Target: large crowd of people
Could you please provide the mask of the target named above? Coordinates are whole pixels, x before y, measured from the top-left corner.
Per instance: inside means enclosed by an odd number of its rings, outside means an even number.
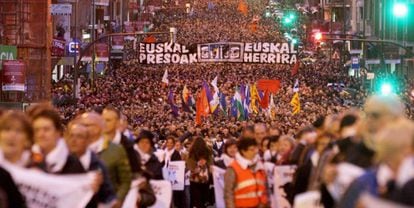
[[[393,207],[413,206],[414,156],[414,124],[409,119],[412,111],[395,96],[369,96],[363,87],[362,79],[349,76],[347,71],[338,63],[306,44],[307,50],[314,50],[315,61],[301,61],[297,74],[292,74],[292,65],[239,63],[206,63],[149,65],[139,64],[137,53],[132,47],[133,41],[125,41],[125,59],[119,66],[106,69],[105,75],[96,77],[93,89],[86,76],[81,76],[80,99],[72,100],[71,81],[67,79],[53,84],[53,106],[45,105],[33,106],[26,114],[14,111],[3,111],[0,120],[0,207],[24,207],[30,205],[18,179],[8,172],[10,164],[21,168],[36,169],[51,175],[95,173],[89,183],[94,194],[86,207],[121,207],[133,185],[132,181],[140,181],[136,207],[149,207],[156,202],[156,195],[149,181],[167,179],[163,171],[172,161],[185,161],[185,189],[173,191],[171,205],[166,207],[189,208],[216,207],[282,207],[281,202],[274,192],[274,183],[268,181],[269,174],[264,164],[294,167],[294,171],[288,183],[283,185],[283,197],[289,205],[303,203],[297,196],[313,192],[318,192],[320,204],[326,207],[373,207],[372,203],[389,203]],[[240,0],[198,0],[192,2],[189,11],[159,10],[153,18],[153,31],[165,31],[172,27],[177,28],[177,42],[191,47],[198,43],[235,41],[246,42],[285,42],[279,26],[273,19],[263,17],[268,1],[246,1],[247,12],[240,11]],[[274,114],[270,115],[263,108],[256,113],[251,112],[248,118],[238,119],[230,114],[233,95],[240,85],[253,85],[260,79],[280,80],[280,90],[270,98],[275,105]],[[187,88],[195,101],[204,82],[209,83],[216,77],[218,90],[225,95],[226,113],[221,112],[208,115],[200,124],[196,124],[196,106],[186,111],[182,98],[183,88]],[[213,165],[225,171],[222,197],[215,194]],[[291,100],[295,92],[294,85],[298,81],[301,107],[299,113],[292,113]],[[168,70],[168,86],[162,82],[163,74]],[[255,29],[251,28],[252,20],[260,17]],[[171,93],[174,104],[178,109],[178,113],[171,108]],[[157,37],[158,41],[167,41],[166,37]]]

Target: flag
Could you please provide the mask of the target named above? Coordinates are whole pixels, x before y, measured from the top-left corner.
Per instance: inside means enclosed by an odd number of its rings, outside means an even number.
[[[213,98],[213,97],[208,84],[206,84],[208,83],[204,81],[203,84],[203,86],[202,86],[205,91],[208,102],[210,103]]]
[[[226,98],[224,94],[222,93],[220,93],[220,108],[225,116],[226,114],[227,116],[227,109]]]
[[[297,78],[295,81],[295,83],[293,87],[293,92],[298,92],[299,90],[299,83]]]
[[[243,120],[247,120],[249,116],[250,110],[249,108],[251,101],[250,89],[248,85],[245,86],[245,91],[243,92],[245,95],[243,103],[244,114],[242,115],[244,115]]]
[[[270,119],[275,119],[276,115],[276,107],[274,103],[273,94],[270,95],[270,101],[268,109],[267,107],[267,112],[266,112],[268,117],[272,118]]]
[[[217,83],[218,79],[218,76],[217,76],[212,80],[211,84],[216,92],[217,91],[218,91]]]
[[[202,119],[203,115],[205,117],[209,114],[210,110],[209,103],[207,97],[207,93],[205,88],[203,87],[199,93],[197,97],[196,106],[196,124],[199,125],[202,123]]]
[[[258,91],[255,84],[252,84],[250,88],[250,92],[251,100],[249,108],[251,112],[257,114],[259,111],[258,104],[260,101],[260,99]]]
[[[211,83],[211,85],[212,85],[214,89],[214,93],[211,102],[210,100],[210,105],[211,113],[213,113],[218,109],[217,107],[219,106],[220,102],[219,93],[220,93],[218,88],[217,85],[218,76],[216,76]]]
[[[265,79],[261,79],[257,81],[257,88],[262,91],[266,92],[267,90],[270,93],[276,94],[280,88],[280,80],[273,80]]]
[[[187,88],[186,84],[183,89],[181,98],[182,102],[182,106],[184,111],[192,113],[190,112],[192,112],[191,107],[191,99],[189,91]]]
[[[145,37],[143,41],[141,42],[148,43],[155,43],[157,41],[155,37],[152,35],[148,35],[150,36]]]
[[[300,66],[300,62],[298,60],[294,65],[291,70],[291,76],[295,76],[298,72]]]
[[[294,115],[300,112],[301,106],[300,108],[300,104],[299,93],[297,92],[296,91],[290,103],[291,104],[293,108],[292,113]]]
[[[168,73],[167,69],[166,69],[162,78],[162,83],[166,84],[164,85],[167,86],[168,86],[169,82],[168,77]]]
[[[245,16],[249,15],[248,14],[248,6],[247,4],[244,0],[240,0],[238,7],[238,11],[244,15]]]
[[[185,85],[182,92],[182,100],[187,104],[189,97],[189,92],[187,86]]]
[[[232,110],[232,114],[234,113],[233,111],[235,111],[236,115],[235,117],[240,120],[244,120],[244,113],[245,113],[242,102],[241,96],[238,90],[236,90],[235,95],[233,97]]]
[[[258,26],[257,22],[253,22],[249,24],[249,29],[252,33],[256,33],[257,32],[257,28]]]
[[[263,109],[267,109],[269,106],[269,100],[270,102],[269,98],[270,94],[269,91],[265,91],[265,92],[262,99],[260,101],[260,107]]]
[[[174,95],[171,89],[170,90],[168,96],[168,104],[170,105],[172,112],[172,113],[175,117],[179,116],[179,110],[178,106],[175,105],[175,102]]]

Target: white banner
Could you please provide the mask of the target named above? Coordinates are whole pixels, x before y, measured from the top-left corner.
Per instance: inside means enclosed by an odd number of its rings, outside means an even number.
[[[287,197],[287,194],[286,194],[284,189],[283,188],[284,185],[293,181],[293,177],[296,169],[296,165],[286,165],[284,166],[275,166],[274,173],[274,193],[273,198],[275,201],[275,205],[276,207],[285,208],[290,208],[291,206],[289,202],[286,197]]]
[[[226,171],[223,169],[216,166],[212,166],[212,171],[214,187],[215,196],[216,206],[218,208],[225,207],[224,196],[224,175]]]
[[[163,180],[150,180],[150,182],[151,186],[154,191],[156,197],[156,201],[154,205],[149,208],[169,208],[172,200],[172,191],[171,184],[169,181]],[[136,205],[139,198],[139,190],[138,186],[143,181],[139,179],[134,181],[131,184],[131,188],[128,193],[123,203],[122,208],[132,208],[137,207]]]
[[[47,174],[37,170],[25,169],[9,164],[4,164],[3,162],[2,167],[6,169],[12,176],[20,191],[26,199],[27,206],[31,208],[84,208],[93,195],[91,184],[95,173],[59,176],[57,175]]]
[[[334,182],[327,187],[330,193],[335,200],[339,200],[343,195],[348,188],[351,183],[355,179],[359,177],[364,173],[363,169],[359,167],[349,163],[341,163],[337,165],[337,176]]]
[[[184,184],[185,176],[184,178],[185,172],[185,161],[170,161],[168,165],[168,167],[164,167],[163,170],[163,176],[165,180],[170,181],[171,185],[172,185],[172,190],[183,191],[184,189]]]
[[[320,202],[321,200],[321,196],[320,192],[316,191],[311,191],[307,192],[297,195],[294,200],[294,208],[321,208],[323,207]]]

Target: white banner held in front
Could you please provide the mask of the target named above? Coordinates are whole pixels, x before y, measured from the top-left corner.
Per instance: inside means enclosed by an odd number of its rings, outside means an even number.
[[[170,182],[172,186],[172,190],[182,191],[184,190],[185,170],[185,161],[171,161],[168,163],[168,167],[163,168],[163,176],[165,180],[170,181]]]
[[[224,175],[226,171],[223,169],[216,166],[212,166],[212,173],[213,177],[214,189],[216,205],[217,208],[225,207],[224,196]]]
[[[293,177],[296,169],[296,165],[285,165],[283,166],[275,166],[274,173],[274,198],[276,207],[290,208],[291,206],[289,202],[286,197],[287,197],[287,195],[283,187],[284,185],[293,181]]]
[[[171,184],[169,181],[165,180],[150,180],[150,184],[154,192],[156,197],[156,201],[154,205],[149,208],[165,208],[170,207],[170,206],[172,199],[172,191]],[[123,203],[122,208],[130,208],[137,207],[136,205],[139,198],[139,184],[145,181],[141,180],[143,179],[139,179],[134,181],[131,183],[131,188],[128,193]]]
[[[93,195],[92,187],[91,186],[94,175],[93,173],[87,174],[69,175],[61,176],[48,174],[35,170],[25,169],[9,164],[5,162],[1,165],[10,173],[23,196],[25,197],[27,206],[31,208],[81,208],[85,207]]]

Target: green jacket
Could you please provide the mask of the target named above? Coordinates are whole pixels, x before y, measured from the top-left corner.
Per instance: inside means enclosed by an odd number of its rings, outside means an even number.
[[[129,191],[132,178],[132,175],[127,155],[123,147],[119,145],[110,142],[106,148],[99,153],[99,157],[104,163],[108,169],[109,177],[116,192],[118,200],[123,201]]]

